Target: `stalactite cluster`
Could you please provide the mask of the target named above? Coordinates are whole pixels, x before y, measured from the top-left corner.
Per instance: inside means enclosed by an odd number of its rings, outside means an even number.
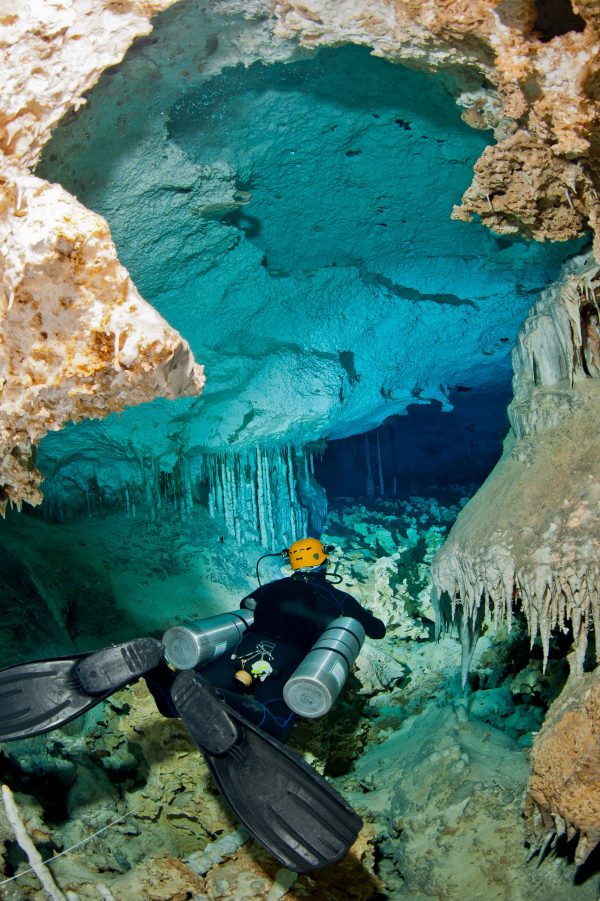
[[[327,511],[327,496],[314,477],[315,450],[310,445],[304,448],[291,445],[256,446],[237,452],[185,455],[181,450],[169,465],[150,453],[137,453],[134,447],[109,442],[100,448],[113,462],[102,479],[82,460],[48,474],[44,484],[45,501],[42,510],[44,517],[52,521],[64,522],[81,515],[95,516],[122,509],[128,518],[139,518],[154,522],[163,517],[185,520],[192,515],[195,504],[206,504],[211,517],[222,517],[226,529],[241,544],[254,541],[274,551],[313,530],[320,534]]]
[[[209,511],[211,515],[222,514],[229,531],[239,543],[256,539],[260,544],[273,550],[290,543],[308,532],[309,511],[302,501],[308,491],[315,490],[313,453],[287,445],[273,448],[256,448],[240,453],[212,455],[203,460],[209,483]]]
[[[454,622],[460,626],[464,645],[464,679],[473,643],[483,617],[510,625],[515,607],[524,610],[532,642],[539,633],[547,661],[552,630],[571,631],[577,649],[573,662],[576,672],[582,672],[590,631],[595,630],[596,656],[600,661],[600,574],[598,532],[600,525],[600,464],[594,448],[597,436],[600,389],[598,310],[600,298],[599,269],[589,258],[580,259],[567,270],[562,283],[543,293],[524,325],[514,353],[514,399],[509,408],[511,428],[502,459],[477,495],[463,510],[433,565],[440,623]]]

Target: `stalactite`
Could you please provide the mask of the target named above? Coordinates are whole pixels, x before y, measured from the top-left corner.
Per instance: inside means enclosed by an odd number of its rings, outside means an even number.
[[[152,488],[152,481],[147,472],[143,462],[142,465],[143,481],[147,507],[151,520],[156,519],[156,514],[154,502],[154,498]]]
[[[379,492],[379,493],[382,498],[385,494],[383,472],[382,461],[381,446],[380,441],[379,432],[376,432],[377,459],[378,463]]]
[[[248,452],[245,456],[245,474],[247,489],[247,493],[249,500],[251,516],[252,521],[259,524],[259,535],[260,533],[259,511],[257,501],[257,492],[252,475],[252,470],[250,454]]]
[[[207,470],[208,486],[208,507],[209,513],[213,518],[216,513],[216,486],[215,463],[212,458],[208,458]]]
[[[208,481],[208,510],[211,516],[223,515],[227,529],[241,545],[248,541],[256,541],[273,551],[307,533],[309,520],[309,506],[317,500],[321,509],[324,505],[324,492],[315,481],[311,471],[312,455],[310,451],[285,445],[272,447],[257,447],[249,451],[207,456],[201,466]]]
[[[283,458],[286,464],[287,473],[287,482],[289,490],[290,507],[289,505],[290,519],[291,535],[294,536],[298,533],[296,518],[296,512],[298,505],[295,487],[295,481],[293,457],[294,457],[292,448],[289,447],[283,451],[287,453],[287,459]]]
[[[600,564],[597,551],[600,486],[600,470],[593,443],[597,434],[600,366],[594,370],[594,359],[600,364],[600,334],[596,329],[600,292],[600,270],[583,256],[577,276],[569,269],[565,281],[543,292],[521,329],[513,352],[514,398],[508,409],[511,428],[502,459],[483,487],[462,511],[445,544],[432,563],[432,577],[440,598],[447,598],[449,612],[440,611],[442,624],[461,623],[476,636],[478,609],[484,609],[486,620],[511,627],[515,608],[523,609],[532,645],[539,636],[546,668],[553,632],[571,630],[575,647],[570,663],[575,674],[583,673],[590,630],[595,631],[596,659],[600,662]],[[463,660],[470,649],[465,645]]]
[[[268,547],[268,538],[265,515],[264,484],[262,469],[260,448],[256,447],[256,464],[257,486],[257,507],[260,542],[264,547]]]
[[[273,510],[271,490],[271,485],[269,468],[268,453],[265,452],[262,458],[263,466],[263,476],[265,488],[266,512],[266,517],[268,541],[268,546],[274,548],[276,544],[275,539],[275,534],[273,518]]]
[[[375,491],[372,471],[369,440],[367,433],[365,435],[366,470],[366,493],[367,497],[372,497],[375,495]]]

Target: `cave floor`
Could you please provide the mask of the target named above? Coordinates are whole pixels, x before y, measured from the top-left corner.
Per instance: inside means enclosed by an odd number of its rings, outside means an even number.
[[[159,716],[143,683],[130,687],[62,730],[29,741],[4,744],[0,758],[1,777],[12,784],[27,823],[41,837],[44,854],[67,848],[126,814],[126,818],[51,866],[58,883],[84,900],[100,897],[166,899],[329,899],[438,898],[447,901],[546,901],[598,901],[598,875],[576,884],[576,871],[564,855],[526,864],[528,850],[522,813],[532,732],[539,728],[542,707],[559,688],[564,675],[557,664],[543,677],[536,661],[520,660],[506,635],[486,633],[476,648],[470,692],[463,697],[459,682],[460,644],[453,637],[432,641],[428,562],[456,516],[459,505],[443,507],[430,497],[405,501],[357,503],[331,510],[326,533],[340,550],[339,571],[347,587],[389,623],[388,636],[381,642],[368,642],[344,694],[326,720],[298,726],[291,745],[329,777],[361,814],[366,824],[351,858],[321,873],[298,877],[282,874],[255,844],[238,838],[234,823],[212,787],[202,757],[193,751],[180,724]],[[1,531],[6,573],[17,556],[23,567],[4,588],[6,604],[26,590],[31,604],[44,601],[45,627],[21,604],[21,621],[35,625],[33,632],[21,631],[20,655],[39,656],[40,647],[57,652],[103,644],[115,619],[120,625],[111,637],[158,633],[169,625],[233,607],[252,586],[252,571],[259,547],[240,549],[198,508],[187,522],[156,524],[117,513],[56,526],[37,518],[9,516]],[[4,889],[7,901],[39,897],[37,880],[29,874]],[[20,864],[17,850],[8,843],[9,872]],[[48,802],[48,794],[60,799],[61,813]],[[67,585],[75,610],[63,604]],[[228,847],[222,854],[210,850],[222,840]],[[276,563],[264,578],[279,575]]]

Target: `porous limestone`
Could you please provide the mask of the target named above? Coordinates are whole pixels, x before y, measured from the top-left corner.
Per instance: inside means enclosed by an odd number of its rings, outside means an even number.
[[[23,500],[36,505],[41,499],[39,484],[43,476],[35,467],[35,448],[45,433],[86,417],[103,417],[114,411],[161,396],[170,398],[199,393],[204,383],[202,368],[195,363],[187,342],[140,296],[118,259],[106,222],[75,201],[63,188],[15,171],[0,181],[0,239],[3,249],[0,265],[2,290],[0,363],[3,415],[0,425],[0,446],[3,450],[0,466],[0,512],[9,501],[19,506]]]
[[[575,864],[582,864],[600,841],[600,669],[592,673],[570,678],[563,691],[550,708],[541,731],[534,741],[525,813],[535,849],[543,856],[564,836],[575,844]]]
[[[496,232],[510,234],[518,232],[538,239],[564,240],[598,224],[598,161],[593,139],[598,119],[597,70],[600,50],[597,13],[592,3],[573,4],[574,16],[557,5],[554,19],[545,22],[533,0],[521,0],[508,4],[492,0],[469,2],[421,3],[416,0],[378,1],[367,5],[351,0],[334,5],[324,0],[277,0],[273,7],[277,20],[275,34],[296,37],[306,47],[318,47],[348,41],[372,46],[373,52],[394,62],[438,72],[451,81],[465,121],[475,128],[492,128],[499,143],[487,149],[475,167],[475,179],[452,215],[469,221],[475,213]]]
[[[105,68],[119,62],[133,39],[151,31],[150,18],[173,0],[127,0],[123,3],[55,0],[50,3],[1,4],[0,11],[0,64],[3,75],[0,88],[0,305],[0,383],[3,415],[0,427],[0,513],[9,502],[39,504],[41,473],[35,468],[35,449],[45,433],[86,417],[101,417],[159,396],[172,397],[199,393],[204,382],[201,368],[195,364],[187,343],[141,298],[119,261],[106,222],[82,206],[68,193],[28,174],[57,122],[70,109],[76,109],[85,102],[83,96]]]
[[[106,0],[52,0],[42,3],[31,0],[25,0],[17,5],[4,0],[0,6],[0,66],[3,76],[0,86],[0,167],[10,162],[26,168],[34,165],[53,128],[68,110],[77,110],[85,101],[85,94],[106,68],[118,64],[133,41],[152,30],[151,17],[172,5],[177,0],[120,0],[119,4]]]

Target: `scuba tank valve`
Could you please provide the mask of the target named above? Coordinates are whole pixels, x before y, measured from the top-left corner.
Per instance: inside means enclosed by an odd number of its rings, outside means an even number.
[[[172,627],[165,632],[162,639],[166,661],[178,669],[194,669],[226,652],[238,644],[246,630],[254,622],[254,614],[251,610],[241,609],[240,610],[221,614],[181,626]]]
[[[321,717],[328,712],[339,694],[362,647],[365,637],[365,632],[361,624],[353,618],[341,616],[331,622],[286,683],[283,690],[283,697],[289,708],[302,717],[313,718]]]

